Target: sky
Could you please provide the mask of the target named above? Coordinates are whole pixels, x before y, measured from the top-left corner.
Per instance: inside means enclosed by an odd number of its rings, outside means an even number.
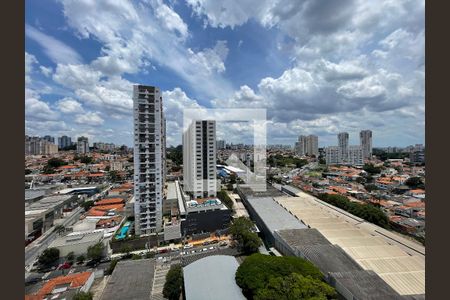
[[[315,134],[319,136],[319,146],[337,145],[337,133],[345,131],[350,133],[350,144],[359,144],[359,130],[372,129],[374,146],[404,146],[425,142],[425,67],[424,0],[335,0],[231,0],[227,1],[205,0],[143,0],[139,1],[97,0],[27,0],[25,15],[25,123],[27,135],[87,136],[91,143],[100,141],[133,146],[132,93],[133,84],[153,85],[162,88],[168,145],[180,145],[184,108],[264,108],[267,112],[267,140],[269,144],[294,144],[299,135]],[[233,143],[251,143],[253,127],[243,121],[217,124],[217,137]]]

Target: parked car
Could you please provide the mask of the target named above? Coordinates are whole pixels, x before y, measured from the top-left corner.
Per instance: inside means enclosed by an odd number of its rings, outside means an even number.
[[[208,250],[214,250],[216,248],[212,246],[208,248],[210,249]]]
[[[58,270],[70,269],[72,265],[72,264],[68,262],[64,262],[64,263],[59,265],[57,269]]]
[[[185,245],[184,245],[183,249],[189,249],[193,248],[193,245],[191,244],[187,244]]]
[[[227,246],[227,242],[223,241],[219,243],[219,246]]]
[[[209,243],[214,244],[215,244],[219,243],[219,240],[213,240]]]
[[[97,267],[100,262],[99,260],[91,260],[87,262],[86,265],[86,266],[91,267]]]
[[[204,251],[202,252],[209,250],[206,248],[204,248],[200,251]]]

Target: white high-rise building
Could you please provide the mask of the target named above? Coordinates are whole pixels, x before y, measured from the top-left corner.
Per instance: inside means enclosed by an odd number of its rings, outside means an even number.
[[[362,146],[358,145],[350,145],[352,146],[348,146],[348,157],[347,164],[352,165],[363,165],[364,161],[363,154],[363,150]]]
[[[216,176],[216,122],[212,120],[200,120],[192,122],[183,134],[183,167],[184,191],[192,193],[193,198],[215,197],[217,189]]]
[[[165,121],[163,111],[161,91],[158,87],[139,85],[133,85],[134,134],[134,186],[135,204],[134,208],[135,214],[135,231],[138,236],[162,231],[162,212],[163,190],[165,178]]]
[[[326,164],[328,165],[339,164],[340,162],[340,154],[339,147],[337,146],[330,146],[325,148],[325,156]]]
[[[82,154],[88,153],[89,151],[89,145],[88,138],[83,136],[79,137],[78,137],[77,141],[77,145],[76,150],[77,148],[77,153]]]
[[[338,134],[338,142],[339,152],[340,162],[342,163],[346,163],[348,160],[348,152],[349,138],[349,134],[346,132],[342,132]]]
[[[362,148],[363,152],[363,159],[367,159],[372,157],[372,131],[370,130],[362,130],[360,133],[360,144]]]

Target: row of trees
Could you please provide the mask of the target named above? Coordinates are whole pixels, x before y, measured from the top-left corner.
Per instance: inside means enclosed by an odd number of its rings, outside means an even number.
[[[297,167],[295,168],[300,168],[305,165],[308,164],[308,160],[296,158],[292,156],[285,156],[278,154],[273,156],[268,157],[267,162],[271,167],[276,167],[274,166],[280,167],[284,167],[288,165],[294,165]]]
[[[226,191],[222,190],[217,192],[217,196],[221,202],[225,204],[229,209],[233,209],[233,202],[229,196],[228,195]]]
[[[183,274],[182,267],[179,265],[172,265],[169,271],[166,276],[166,281],[163,288],[163,296],[168,299],[171,300],[179,300],[182,291],[183,285]]]
[[[323,275],[313,264],[303,259],[297,257],[285,256],[281,257],[265,255],[257,253],[247,257],[237,270],[235,278],[237,283],[242,289],[243,293],[247,299],[269,300],[288,299],[332,299],[336,297],[336,293],[334,289],[323,281]]]
[[[253,230],[254,226],[252,222],[249,218],[245,217],[240,217],[235,219],[232,223],[230,227],[230,232],[235,240],[237,241],[239,249],[243,252],[247,254],[255,253],[262,244],[261,240],[258,236]]]
[[[347,197],[340,195],[319,194],[319,199],[320,199],[332,205],[342,209],[369,222],[375,224],[384,228],[389,228],[389,220],[385,213],[381,209],[374,206],[370,204],[363,204],[355,202],[351,202]]]

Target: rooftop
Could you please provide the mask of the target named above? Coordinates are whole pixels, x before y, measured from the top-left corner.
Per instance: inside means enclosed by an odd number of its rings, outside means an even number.
[[[183,268],[184,282],[186,297],[187,300],[205,300],[214,299],[218,300],[239,299],[245,299],[239,287],[235,281],[235,274],[239,265],[235,257],[223,255],[213,255],[196,261]]]
[[[150,299],[153,280],[155,263],[154,259],[143,259],[137,260],[119,261],[116,266],[102,294],[101,300],[111,300],[134,299]]]
[[[419,244],[406,239],[399,235],[367,222],[303,192],[299,192],[296,197],[283,197],[275,198],[282,206],[289,210],[311,228],[315,228],[332,243],[339,246],[363,268],[367,270],[372,270],[376,273],[389,285],[401,295],[425,294],[425,248]]]
[[[97,242],[101,240],[104,235],[103,229],[99,229],[101,230],[96,230],[89,232],[76,232],[66,235],[68,236],[60,237],[56,238],[50,245],[49,248],[54,247],[61,247],[65,246],[76,245],[86,243]]]
[[[253,210],[257,213],[259,217],[265,225],[272,233],[277,230],[288,229],[303,229],[308,227],[305,225],[270,197],[248,197],[247,201]]]

